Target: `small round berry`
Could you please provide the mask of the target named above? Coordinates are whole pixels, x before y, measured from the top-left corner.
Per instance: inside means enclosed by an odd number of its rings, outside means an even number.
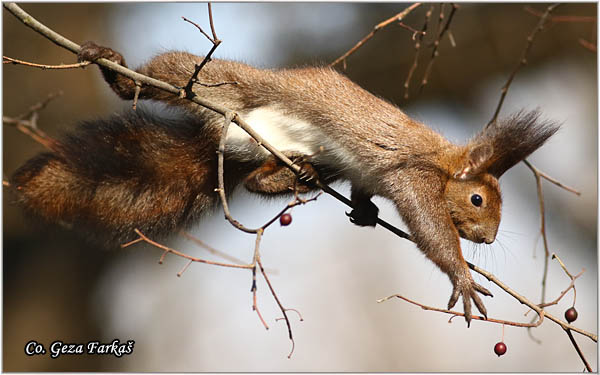
[[[473,194],[471,197],[471,201],[473,205],[477,207],[481,206],[483,202],[483,198],[478,194]]]
[[[565,319],[570,323],[576,320],[578,316],[578,314],[577,310],[573,307],[572,307],[565,311]]]
[[[495,345],[494,350],[495,354],[497,354],[499,358],[500,356],[505,354],[507,350],[507,349],[506,345],[502,342],[499,342]]]
[[[286,213],[280,216],[280,223],[282,226],[286,226],[290,224],[292,222],[292,218],[291,214],[287,213]]]

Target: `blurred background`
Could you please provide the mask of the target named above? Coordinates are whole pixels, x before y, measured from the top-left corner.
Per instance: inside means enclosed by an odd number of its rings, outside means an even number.
[[[344,214],[346,206],[327,196],[292,210],[293,222],[289,227],[271,226],[262,243],[262,263],[274,272],[270,278],[284,306],[301,311],[304,321],[290,314],[296,347],[291,359],[286,358],[291,346],[279,311],[262,278],[258,283],[258,304],[271,329],[265,330],[252,308],[250,271],[192,264],[180,279],[176,275],[186,261],[171,255],[159,266],[160,250],[140,244],[123,250],[106,250],[82,240],[75,232],[34,222],[13,205],[14,198],[5,188],[3,196],[3,371],[225,371],[486,372],[525,372],[582,371],[583,365],[563,330],[548,320],[529,333],[524,328],[504,327],[507,354],[498,358],[492,350],[504,333],[501,325],[473,321],[469,330],[461,318],[448,323],[448,315],[425,311],[396,299],[378,304],[375,300],[396,293],[432,306],[445,307],[452,289],[448,279],[412,245],[381,228],[365,229],[351,225]],[[567,4],[559,6],[553,15],[588,18],[554,18],[535,39],[526,64],[515,77],[500,116],[522,109],[539,108],[545,117],[564,123],[559,133],[528,159],[548,174],[581,191],[580,197],[543,181],[549,250],[558,254],[572,274],[587,270],[577,281],[577,327],[597,333],[598,308],[597,289],[597,54],[581,44],[580,39],[596,45],[596,4]],[[405,80],[415,54],[412,32],[393,23],[348,59],[345,73],[366,89],[400,106],[404,111],[460,144],[489,121],[500,97],[500,90],[522,54],[527,39],[547,5],[511,4],[461,4],[450,27],[456,46],[444,37],[427,85],[419,95],[417,90],[432,50],[425,43],[407,101],[403,97]],[[403,10],[408,4],[217,3],[212,6],[217,34],[223,41],[214,57],[241,61],[265,68],[326,64],[343,54],[380,22]],[[183,15],[209,30],[206,3],[28,4],[22,8],[51,28],[77,43],[92,40],[121,52],[133,68],[164,50],[183,49],[202,56],[211,45],[192,25],[180,20]],[[539,233],[540,219],[535,180],[527,167],[520,163],[502,177],[503,217],[497,241],[489,247],[462,242],[465,258],[488,270],[527,298],[540,302],[544,253]],[[98,118],[131,106],[112,94],[95,67],[63,71],[3,65],[3,115],[16,116],[57,90],[65,93],[40,113],[39,126],[53,137],[72,128],[80,120]],[[36,34],[3,9],[3,55],[43,64],[74,63],[75,56]],[[117,359],[112,356],[25,356],[24,345],[32,339],[49,347],[54,340],[76,343],[107,342],[135,340],[134,354]],[[194,228],[193,233],[209,245],[250,262],[254,239],[234,229],[217,213]],[[43,148],[11,126],[3,126],[3,175],[8,176]],[[230,201],[234,216],[249,226],[259,226],[279,211],[288,200],[264,201],[241,191]],[[489,317],[528,322],[533,314],[494,285],[475,274],[475,280],[491,290],[495,297],[485,299]],[[554,300],[571,282],[555,260],[549,263],[546,300]],[[433,5],[430,30],[435,32],[440,5],[426,3],[411,13],[403,22],[416,29],[422,28],[426,11]],[[167,243],[192,255],[222,261],[184,239],[175,237]],[[597,370],[597,345],[587,338],[574,334],[593,369]],[[405,228],[390,203],[375,199],[385,220]],[[546,311],[560,318],[573,301],[572,292]],[[349,185],[339,184],[334,187],[349,196]]]

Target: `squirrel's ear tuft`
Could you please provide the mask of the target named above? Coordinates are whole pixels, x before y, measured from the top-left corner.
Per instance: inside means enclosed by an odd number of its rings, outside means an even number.
[[[493,123],[487,126],[472,140],[470,144],[475,145],[490,145],[493,151],[484,166],[485,171],[498,178],[510,168],[527,157],[541,146],[553,135],[558,131],[560,125],[553,121],[545,120],[541,120],[539,110],[526,112],[522,111],[517,112],[509,117]]]

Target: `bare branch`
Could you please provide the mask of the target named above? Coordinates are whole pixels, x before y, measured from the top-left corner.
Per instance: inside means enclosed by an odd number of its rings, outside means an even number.
[[[553,23],[566,22],[583,23],[587,23],[596,22],[598,18],[591,16],[583,16],[561,15],[556,15],[548,17],[548,21]],[[525,11],[538,17],[543,17],[544,13],[538,11],[529,6],[525,6]]]
[[[579,196],[582,195],[580,194],[582,193],[575,189],[564,184],[548,175],[532,165],[526,160],[524,160],[524,163],[536,174],[557,186],[566,190]]]
[[[524,160],[524,162],[527,166],[533,172],[536,182],[538,199],[540,208],[540,233],[542,237],[544,246],[544,268],[542,280],[541,300],[541,304],[545,304],[546,283],[548,271],[548,263],[550,254],[545,223],[545,215],[544,198],[542,189],[541,178],[544,177],[549,181],[566,190],[574,193],[580,195],[578,191],[564,185],[556,180],[541,172],[528,161]]]
[[[15,127],[20,131],[45,147],[51,150],[56,150],[58,143],[57,141],[38,128],[37,123],[39,116],[39,112],[46,108],[49,103],[56,98],[63,95],[62,91],[49,94],[46,99],[33,105],[25,112],[15,117],[3,116],[3,124],[16,126]]]
[[[196,23],[183,16],[182,15],[182,19],[186,22],[190,23],[191,24],[197,28],[213,45],[215,44],[215,40],[212,38]],[[210,8],[210,4],[209,2],[209,6]]]
[[[595,53],[597,52],[597,48],[596,44],[589,42],[582,38],[580,38],[579,41],[580,44],[585,48]]]
[[[444,15],[443,10],[444,2],[440,6],[440,16],[438,25],[438,29],[441,29],[436,40],[434,42],[432,54],[424,75],[419,90],[420,93],[427,84],[430,73],[434,62],[436,58],[439,54],[438,50],[440,42],[443,37],[448,30],[451,22],[456,11],[459,7],[455,3],[451,3],[452,8],[448,17],[448,19],[442,28],[441,25],[443,21]]]
[[[540,314],[542,310],[539,306],[528,299],[517,293],[490,273],[468,262],[469,268],[470,268],[498,286],[520,302]],[[569,329],[589,338],[593,341],[597,343],[597,335],[589,332],[587,332],[557,318],[547,312],[544,312],[544,316],[558,324],[565,330]]]
[[[375,33],[381,29],[396,21],[400,21],[405,18],[408,14],[421,5],[421,3],[416,3],[411,5],[401,12],[390,18],[383,21],[376,25],[370,33],[359,41],[356,45],[334,61],[327,66],[332,67],[341,62],[344,62],[344,67],[347,56],[348,57],[358,50],[361,46],[374,36]]]
[[[91,62],[86,61],[78,63],[72,64],[51,65],[39,64],[29,62],[12,58],[3,55],[3,64],[25,65],[30,67],[34,67],[42,69],[65,69],[82,68],[86,66],[91,64]]]
[[[231,264],[211,261],[199,258],[193,257],[189,255],[161,244],[152,240],[145,236],[142,232],[137,229],[133,230],[139,237],[139,238],[130,242],[121,245],[121,248],[125,248],[142,241],[146,242],[164,251],[159,263],[162,263],[166,254],[171,253],[178,256],[186,259],[190,261],[195,262],[218,266],[231,268],[252,269],[253,265],[249,264],[245,264],[241,265],[237,264]]]
[[[527,64],[527,57],[536,36],[543,29],[547,19],[553,10],[560,5],[559,3],[549,5],[544,13],[535,27],[527,38],[527,42],[517,65],[512,72],[507,81],[501,90],[501,96],[493,116],[486,127],[488,127],[495,123],[504,102],[506,95],[511,84],[521,67]]]
[[[212,16],[211,4],[208,2],[209,18],[210,24],[213,36],[213,39],[197,24],[191,21],[184,17],[182,17],[184,21],[186,21],[190,23],[199,29],[199,30],[206,38],[210,40],[213,45],[208,53],[200,64],[195,65],[195,70],[185,87],[184,90],[187,96],[187,97],[191,97],[196,96],[192,89],[194,83],[199,83],[198,76],[199,73],[207,63],[211,61],[212,54],[215,52],[216,48],[220,45],[222,41],[217,38]],[[220,84],[214,84],[214,86],[219,86],[226,83],[222,83]]]
[[[216,44],[220,43],[220,41],[217,36],[216,33],[213,20],[212,9],[211,3],[210,2],[206,5],[208,6],[209,20],[210,25],[214,43]]]
[[[533,323],[524,323],[488,318],[481,316],[474,315],[471,319],[478,320],[487,322],[513,326],[520,327],[536,327],[540,325],[543,321],[545,313],[542,309],[539,312],[539,318],[537,322]],[[409,299],[399,294],[396,294],[377,300],[378,303],[384,302],[392,298],[398,298],[415,305],[420,307],[424,310],[440,312],[445,313],[453,315],[450,320],[457,316],[464,316],[464,313],[461,312],[427,306],[417,302]]]
[[[300,317],[301,322],[302,320],[301,315],[294,309],[288,309],[283,306],[272,286],[270,281],[264,270],[260,257],[257,257],[256,261],[260,268],[262,274],[272,294],[282,313],[287,326],[288,332],[288,336],[292,344],[291,352],[288,355],[288,359],[291,358],[295,348],[295,340],[294,342],[291,326],[291,324],[287,315],[287,311],[293,310],[297,312]]]
[[[179,233],[187,239],[193,242],[197,245],[207,250],[212,254],[219,256],[231,262],[238,264],[245,264],[245,262],[237,258],[216,249],[208,245],[196,237],[187,232],[183,230]]]
[[[421,30],[421,34],[417,35],[415,39],[415,55],[413,63],[409,71],[406,79],[404,85],[405,91],[404,95],[404,99],[409,99],[409,90],[410,82],[415,71],[418,65],[418,60],[424,35],[425,35],[427,30],[429,21],[434,8],[435,6],[431,5],[425,16],[425,20],[423,26]]]
[[[533,171],[536,182],[537,192],[539,205],[540,215],[540,233],[542,237],[544,246],[544,267],[542,280],[541,299],[541,304],[545,303],[546,284],[548,271],[548,265],[550,252],[546,233],[545,220],[545,213],[544,200],[541,181],[541,176],[537,173],[537,169],[536,169],[526,160],[523,162]]]
[[[584,364],[588,372],[593,372],[592,368],[591,367],[584,356],[583,353],[578,345],[575,340],[570,330],[566,329],[568,330],[565,330],[570,340]]]

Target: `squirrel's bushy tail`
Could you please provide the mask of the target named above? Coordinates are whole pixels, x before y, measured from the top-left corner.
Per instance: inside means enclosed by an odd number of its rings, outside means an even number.
[[[54,151],[39,154],[17,170],[11,178],[11,187],[15,189],[18,202],[29,212],[48,221],[66,224],[75,227],[93,239],[101,239],[113,245],[135,239],[135,227],[150,236],[163,236],[185,226],[218,204],[218,195],[214,190],[217,186],[217,153],[218,135],[206,128],[200,120],[187,117],[176,120],[158,118],[139,109],[106,119],[84,122],[58,142]],[[233,187],[238,181],[226,180],[227,187]]]

